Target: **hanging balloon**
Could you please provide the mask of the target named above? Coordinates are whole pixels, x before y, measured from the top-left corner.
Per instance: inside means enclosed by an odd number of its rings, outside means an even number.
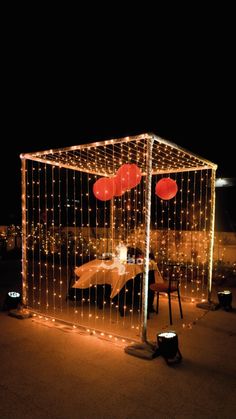
[[[115,190],[115,186],[114,181],[112,178],[108,178],[104,177],[99,179],[94,183],[93,188],[93,192],[96,198],[102,201],[106,201],[112,199],[114,195]]]
[[[141,171],[139,167],[135,164],[123,164],[118,170],[116,176],[120,180],[121,186],[122,189],[127,190],[133,188],[139,184],[141,180]]]
[[[169,200],[173,198],[177,194],[178,188],[176,181],[170,178],[163,178],[156,183],[155,192],[157,196],[164,200]]]
[[[120,177],[114,177],[113,179],[115,187],[115,189],[114,196],[118,196],[118,197],[123,195],[126,190],[125,188],[122,188],[122,181]]]

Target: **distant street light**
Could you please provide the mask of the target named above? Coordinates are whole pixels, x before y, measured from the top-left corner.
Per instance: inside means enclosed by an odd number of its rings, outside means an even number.
[[[215,186],[218,187],[230,187],[235,186],[235,178],[217,178],[216,181]]]

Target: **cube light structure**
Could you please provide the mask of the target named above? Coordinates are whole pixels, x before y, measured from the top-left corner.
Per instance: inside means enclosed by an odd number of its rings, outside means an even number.
[[[145,342],[147,335],[147,310],[149,255],[150,250],[154,253],[163,278],[176,277],[181,280],[182,296],[193,301],[211,300],[215,202],[215,181],[216,165],[152,133],[146,133],[140,135],[39,152],[21,154],[22,166],[22,223],[23,231],[22,262],[23,302],[34,310],[54,317],[67,318],[74,324],[80,324],[92,330],[101,320],[101,325],[111,332],[117,323],[126,322]],[[134,277],[123,290],[115,289],[115,299],[110,298],[110,293],[105,284],[93,282],[85,289],[73,288],[75,268],[97,259],[104,254],[114,255],[115,249],[121,243],[126,245],[131,260],[136,258],[136,249],[143,254],[142,278],[136,285]],[[101,178],[114,178],[121,167],[126,164],[137,165],[142,177],[137,185],[105,201],[100,201],[94,193],[94,184]],[[168,184],[177,185],[174,195],[163,196],[157,183],[161,180]],[[119,315],[120,307],[125,313],[120,321]],[[72,291],[72,299],[68,298]]]

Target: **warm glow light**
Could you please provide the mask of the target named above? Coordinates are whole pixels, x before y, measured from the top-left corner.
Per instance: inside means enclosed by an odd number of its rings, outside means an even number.
[[[116,248],[117,253],[117,257],[118,257],[120,262],[123,263],[121,262],[126,262],[127,260],[127,248],[123,243],[119,243],[119,244]]]
[[[136,288],[136,274],[132,279],[135,286],[131,289],[127,283],[112,282],[119,299],[112,303],[107,294],[104,265],[101,278],[93,268],[87,271],[89,287],[78,289],[72,287],[75,266],[85,266],[103,255],[106,263],[115,261],[115,250],[123,268],[138,266],[138,257],[146,274],[145,260],[149,249],[153,251],[163,278],[179,279],[181,283],[181,295],[193,301],[205,299],[207,281],[210,277],[210,270],[212,259],[214,197],[211,192],[214,188],[213,173],[216,166],[156,136],[146,134],[138,136],[83,145],[22,155],[22,268],[23,302],[29,297],[29,305],[47,316],[51,315],[59,319],[71,315],[71,323],[79,321],[91,330],[116,323],[133,332],[144,331],[147,325],[142,305],[146,298],[142,298],[141,286]],[[174,190],[164,189],[164,195],[155,195],[155,184],[167,182]],[[7,244],[9,250],[14,247],[15,235]],[[218,257],[224,259],[225,249],[221,246]],[[105,334],[110,340],[116,331],[108,329],[111,334]],[[136,254],[136,249],[141,250],[142,258]]]
[[[168,338],[172,338],[177,335],[176,334],[175,332],[174,332],[164,332],[157,335],[160,337]]]

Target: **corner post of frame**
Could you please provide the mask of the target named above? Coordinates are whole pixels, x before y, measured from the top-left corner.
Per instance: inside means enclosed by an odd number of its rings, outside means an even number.
[[[212,167],[211,178],[211,207],[210,220],[209,239],[210,243],[209,244],[209,250],[208,271],[208,302],[211,303],[212,282],[213,259],[214,242],[215,222],[215,193],[216,173],[216,169]]]
[[[142,342],[147,342],[147,321],[148,299],[148,288],[149,266],[150,239],[150,233],[151,211],[151,196],[152,174],[152,152],[154,140],[154,136],[149,136],[146,141],[147,141],[146,162],[146,184],[145,191],[146,189],[145,198],[145,240],[144,263],[143,281],[142,294],[142,306],[141,329],[141,336]]]
[[[27,219],[26,210],[27,212],[26,203],[26,160],[25,158],[21,156],[21,192],[22,214],[22,301],[25,306],[27,303],[27,283],[26,285],[27,277],[27,253],[26,255],[27,247]]]

